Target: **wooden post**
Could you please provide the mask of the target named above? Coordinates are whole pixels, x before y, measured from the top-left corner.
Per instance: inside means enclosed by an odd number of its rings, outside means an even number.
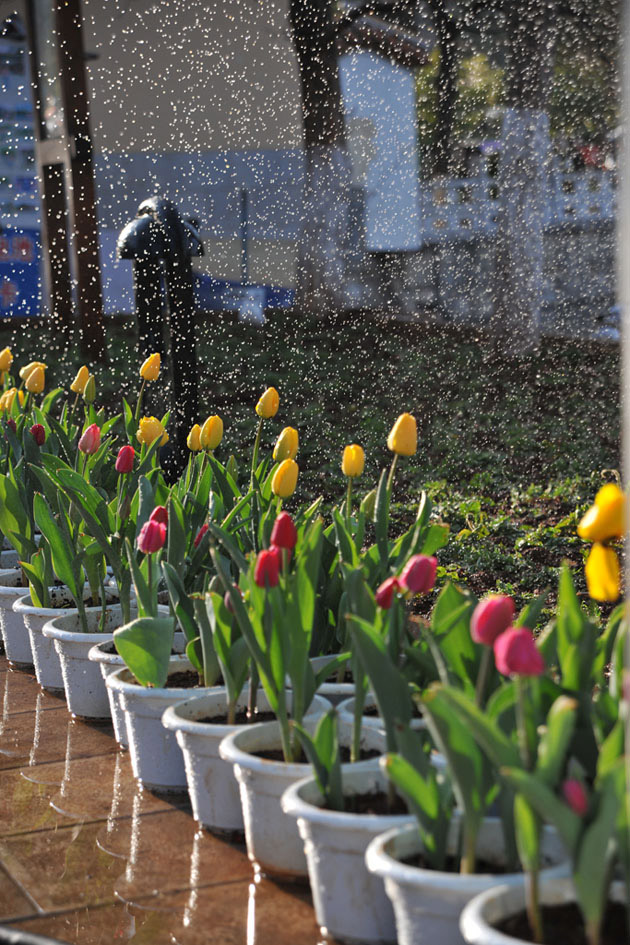
[[[42,200],[42,237],[53,316],[59,319],[70,341],[74,321],[72,309],[71,269],[76,281],[76,300],[81,353],[92,360],[103,361],[106,354],[98,244],[97,221],[87,87],[85,72],[80,0],[56,0],[50,8],[48,0],[26,0],[26,16],[35,104],[36,155]],[[56,82],[59,92],[59,127],[52,126],[46,113],[46,82],[49,90]],[[66,213],[70,221],[71,233],[68,241]]]

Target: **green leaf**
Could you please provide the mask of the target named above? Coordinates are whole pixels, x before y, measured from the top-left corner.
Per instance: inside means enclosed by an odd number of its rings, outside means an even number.
[[[547,718],[546,726],[539,741],[536,771],[549,787],[556,787],[565,769],[577,719],[578,702],[566,696],[560,696],[553,704]]]
[[[83,602],[83,587],[81,559],[77,549],[71,547],[57,525],[47,502],[40,493],[36,493],[34,499],[34,512],[35,520],[51,551],[51,558],[54,571],[58,579],[69,588],[71,594],[78,606]]]
[[[140,617],[115,630],[114,635],[116,649],[140,685],[162,688],[166,685],[176,622],[170,617]]]
[[[513,768],[502,768],[499,773],[504,780],[518,793],[522,793],[525,798],[544,822],[553,824],[558,831],[569,853],[573,858],[576,854],[581,830],[581,819],[536,775],[521,769]]]
[[[539,818],[523,795],[517,794],[514,800],[514,825],[519,858],[524,870],[529,872],[538,870],[540,861],[540,838],[541,826]]]
[[[542,614],[549,595],[549,590],[546,590],[531,601],[523,608],[515,622],[515,626],[523,626],[528,628],[533,631],[535,629]]]
[[[426,777],[399,754],[389,753],[382,763],[388,777],[407,801],[416,816],[424,848],[424,854],[431,868],[442,869],[446,856],[446,837],[448,826],[448,819],[441,804],[439,790],[434,770]]]
[[[611,842],[615,829],[618,811],[621,799],[618,795],[617,786],[614,778],[608,777],[603,784],[596,817],[585,829],[580,843],[578,857],[574,860],[573,881],[581,911],[582,911],[587,929],[601,926],[607,903],[610,880],[610,871],[613,852],[611,848]]]
[[[386,566],[389,554],[388,543],[389,513],[390,494],[387,485],[387,470],[383,469],[381,473],[376,495],[376,500],[374,516],[375,526],[376,542],[378,549],[382,569]]]

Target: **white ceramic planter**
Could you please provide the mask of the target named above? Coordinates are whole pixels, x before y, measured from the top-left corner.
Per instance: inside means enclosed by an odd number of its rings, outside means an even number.
[[[7,658],[15,668],[32,669],[33,659],[29,634],[25,627],[22,613],[14,613],[13,605],[18,598],[29,596],[29,588],[22,585],[22,571],[18,568],[0,569],[0,628]]]
[[[18,598],[13,604],[13,611],[22,617],[29,636],[37,681],[45,689],[53,691],[64,691],[64,682],[59,658],[52,639],[43,636],[43,627],[52,619],[76,612],[71,595],[66,587],[55,587],[50,589],[51,600],[56,606],[48,608],[37,607],[33,605],[30,595]]]
[[[248,856],[257,871],[287,881],[302,879],[307,876],[307,866],[302,843],[296,824],[284,815],[281,806],[281,796],[290,785],[310,774],[310,765],[305,763],[287,763],[258,757],[254,752],[281,749],[280,730],[277,721],[242,728],[225,737],[218,748],[221,758],[232,764],[239,786]],[[318,718],[330,708],[330,702],[316,695],[311,708],[311,714],[305,724],[314,728]]]
[[[339,728],[340,736],[346,733],[349,728],[351,731],[354,723],[354,703],[355,701],[354,696],[340,702],[337,708],[339,719]],[[372,727],[384,732],[384,726],[382,718],[378,714],[370,715],[363,714],[363,727]],[[411,719],[411,728],[415,730],[420,730],[426,728],[426,721],[420,717]],[[365,697],[364,708],[373,708],[377,705],[374,693],[368,692]]]
[[[512,937],[497,930],[496,925],[525,909],[525,891],[523,886],[499,885],[471,899],[461,914],[460,927],[463,938],[467,945],[531,945],[524,940]],[[575,902],[575,892],[571,879],[557,879],[540,884],[539,893],[541,906],[562,905]],[[611,887],[610,900],[616,902],[626,903],[626,891],[622,882],[614,882]]]
[[[348,682],[334,682],[328,681],[321,684],[316,693],[326,698],[334,705],[337,706],[344,701],[354,696],[355,688],[354,683]],[[313,670],[317,673],[330,662],[336,658],[336,655],[315,657],[310,660]]]
[[[97,665],[104,684],[108,675],[125,666],[123,659],[116,651],[111,640],[98,643],[92,646],[88,653],[89,661]],[[124,748],[128,747],[127,729],[124,711],[120,703],[120,692],[116,689],[111,689],[105,685],[106,692],[116,740],[120,747]],[[176,631],[174,636],[173,649],[175,653],[183,653],[186,641],[183,633]]]
[[[178,792],[186,789],[186,773],[182,753],[173,732],[163,727],[161,719],[168,706],[189,698],[193,689],[176,687],[146,688],[133,681],[133,674],[125,667],[107,675],[106,686],[118,691],[125,716],[130,755],[134,777],[146,788],[163,792]],[[169,669],[171,673],[193,669],[192,664],[186,658],[177,656],[170,660]],[[208,694],[210,688],[195,690],[199,694]]]
[[[416,867],[402,861],[422,852],[422,845],[416,824],[387,832],[371,842],[366,853],[366,863],[369,870],[384,880],[386,892],[393,904],[396,921],[398,945],[464,945],[459,928],[459,918],[463,909],[472,898],[496,885],[524,886],[523,873],[491,873],[464,875]],[[543,863],[554,864],[542,870],[540,876],[542,887],[551,879],[567,876],[568,869],[564,850],[555,832],[546,829],[543,839],[542,854]],[[477,846],[477,855],[489,862],[502,866],[503,840],[500,819],[487,817],[480,829]],[[455,822],[449,838],[449,849],[454,852],[457,848],[457,826]]]
[[[323,931],[338,941],[357,943],[396,943],[396,929],[394,913],[380,877],[367,871],[364,854],[369,843],[381,833],[414,821],[412,815],[369,815],[327,810],[321,807],[321,795],[314,779],[308,778],[288,788],[282,799],[282,807],[287,814],[296,818],[304,845],[317,922]],[[386,792],[388,787],[388,777],[375,766],[360,765],[343,765],[343,791],[345,796]]]
[[[221,689],[204,696],[198,696],[170,707],[165,711],[162,721],[165,727],[174,732],[184,756],[189,794],[195,819],[203,826],[213,831],[228,833],[243,832],[244,824],[238,785],[234,775],[233,765],[222,759],[219,754],[219,745],[225,737],[235,731],[251,728],[251,724],[241,725],[231,725],[200,722],[199,719],[217,716],[225,712],[226,704],[225,690]],[[263,690],[258,689],[257,706],[262,712],[269,711],[269,704]],[[236,704],[239,711],[247,706],[246,690]],[[319,713],[319,703],[312,703],[313,714]],[[383,751],[382,741],[374,746]]]
[[[102,631],[97,630],[103,614],[101,606],[86,608],[86,617],[89,632],[81,631],[78,612],[73,612],[59,616],[45,624],[42,632],[45,637],[52,640],[59,657],[69,711],[76,717],[87,719],[110,719],[110,705],[104,679],[98,663],[89,660],[89,653],[94,645],[113,640],[113,631],[121,625],[122,611],[119,604],[111,604],[106,607],[104,627]]]

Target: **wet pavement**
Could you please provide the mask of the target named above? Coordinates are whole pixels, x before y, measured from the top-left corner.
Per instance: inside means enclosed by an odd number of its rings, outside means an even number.
[[[34,677],[9,669],[5,658],[0,655],[0,923],[79,945],[109,945],[117,941],[162,945],[314,945],[321,941],[307,887],[281,886],[263,878],[256,881],[243,846],[226,842],[198,828],[192,817],[187,796],[161,797],[139,788],[133,778],[127,753],[118,750],[110,725],[91,725],[70,719],[64,701],[41,692]]]

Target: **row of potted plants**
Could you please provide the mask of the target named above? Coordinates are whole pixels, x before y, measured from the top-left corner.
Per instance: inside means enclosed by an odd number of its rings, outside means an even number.
[[[490,940],[503,906],[522,914],[504,927],[526,941],[551,941],[555,914],[549,896],[575,901],[583,918],[575,926],[591,945],[600,943],[608,900],[629,889],[626,726],[630,688],[622,664],[628,634],[620,605],[602,632],[582,610],[566,567],[561,578],[555,615],[542,634],[534,638],[548,595],[541,595],[516,616],[512,599],[495,595],[481,601],[449,582],[441,588],[429,621],[413,616],[413,598],[433,591],[438,573],[436,554],[447,540],[448,528],[434,520],[430,501],[422,494],[416,519],[402,534],[391,537],[390,506],[398,462],[417,450],[416,422],[410,414],[401,415],[387,439],[392,461],[373,490],[358,501],[352,489],[365,468],[362,447],[350,444],[341,458],[347,485],[344,501],[327,513],[319,502],[285,511],[299,478],[297,430],[286,426],[266,456],[263,433],[280,408],[278,393],[270,387],[259,400],[251,463],[241,470],[233,456],[223,463],[215,455],[225,432],[218,416],[190,430],[188,464],[178,481],[167,486],[158,461],[169,418],[142,417],[144,389],[160,377],[158,354],[143,363],[138,401],[111,419],[95,409],[95,378],[83,367],[71,385],[74,403],[59,391],[43,394],[44,364],[28,365],[15,388],[6,351],[0,353],[5,393],[0,400],[4,436],[0,446],[0,530],[15,553],[0,573],[0,622],[7,656],[16,666],[33,663],[41,686],[64,690],[70,712],[82,718],[112,718],[120,746],[128,746],[134,775],[150,789],[189,791],[195,818],[210,830],[244,834],[254,867],[280,879],[310,878],[318,923],[339,940],[370,942],[474,942]],[[587,562],[587,582],[595,600],[618,597],[619,570],[613,546],[623,533],[624,496],[618,486],[607,484],[578,530],[593,546]]]

